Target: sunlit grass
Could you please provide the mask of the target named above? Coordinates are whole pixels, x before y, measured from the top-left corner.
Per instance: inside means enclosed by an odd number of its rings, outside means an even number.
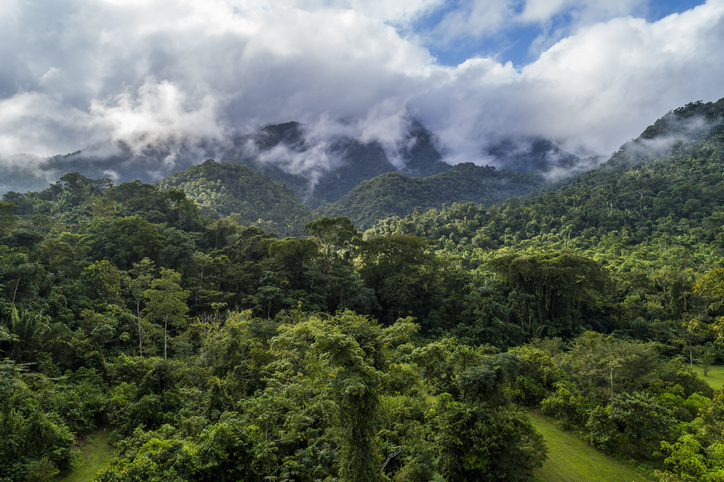
[[[608,482],[612,481],[623,482],[645,482],[649,480],[637,472],[630,466],[590,446],[570,432],[563,431],[539,414],[531,411],[530,419],[537,431],[542,434],[549,451],[548,458],[542,468],[536,470],[534,481],[539,482]]]
[[[697,375],[708,383],[712,388],[717,389],[722,389],[724,386],[724,366],[719,365],[715,365],[711,366],[706,376],[704,374],[704,368],[700,365],[694,365],[693,370]]]
[[[100,429],[81,440],[78,447],[80,451],[80,455],[75,464],[75,469],[69,474],[58,482],[86,482],[91,480],[99,470],[111,464],[115,456],[113,449],[109,444],[110,430],[106,429]]]

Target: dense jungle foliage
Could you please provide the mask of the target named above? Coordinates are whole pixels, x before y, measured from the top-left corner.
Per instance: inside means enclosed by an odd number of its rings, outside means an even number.
[[[117,459],[96,475],[95,481],[367,480],[426,481],[528,480],[547,455],[545,445],[528,420],[526,410],[534,407],[580,433],[591,445],[639,464],[650,476],[669,481],[716,481],[724,474],[724,397],[693,374],[691,362],[708,366],[720,360],[724,314],[724,176],[720,103],[691,104],[670,114],[600,168],[537,197],[516,199],[492,206],[462,203],[388,219],[361,234],[347,216],[308,220],[303,236],[281,238],[273,232],[285,222],[240,222],[240,214],[210,216],[178,186],[159,187],[138,182],[119,184],[70,173],[41,193],[6,193],[0,208],[0,481],[45,480],[69,472],[77,461],[75,443],[100,426],[112,430]],[[243,182],[228,179],[224,189],[252,189]],[[209,162],[198,169],[227,169]]]
[[[259,173],[246,166],[229,163],[217,163],[212,160],[207,160],[202,164],[174,174],[159,183],[160,190],[165,191],[173,189],[180,190],[196,202],[200,215],[216,219],[225,218],[233,215],[239,224],[248,225],[258,224],[273,230],[282,236],[303,235],[303,227],[311,218],[311,213],[290,188]]]
[[[381,175],[361,183],[336,202],[323,208],[322,212],[332,217],[341,215],[348,216],[360,229],[372,227],[377,221],[394,216],[404,216],[418,207],[424,211],[439,208],[445,204],[465,201],[474,203],[491,205],[515,197],[529,194],[542,186],[544,179],[540,172],[523,174],[507,170],[498,170],[490,166],[477,166],[471,163],[461,163],[442,173],[427,177],[411,177],[398,172]]]

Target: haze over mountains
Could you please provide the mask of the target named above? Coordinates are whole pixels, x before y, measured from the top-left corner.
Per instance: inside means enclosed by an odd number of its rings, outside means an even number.
[[[409,121],[401,140],[384,144],[377,139],[369,140],[363,136],[353,137],[352,129],[332,133],[296,122],[268,126],[250,134],[220,141],[206,140],[190,142],[182,137],[165,142],[150,139],[143,148],[133,147],[122,141],[107,141],[70,154],[54,156],[31,166],[19,163],[11,167],[1,167],[3,180],[0,184],[0,192],[41,190],[67,172],[78,172],[89,178],[110,178],[117,183],[136,179],[146,182],[154,182],[210,158],[246,165],[287,185],[310,207],[335,202],[362,182],[385,173],[398,172],[415,177],[424,177],[448,171],[452,166],[443,161],[443,153],[433,134],[417,121]],[[551,141],[536,136],[503,137],[468,162],[506,167],[519,172],[526,172],[554,167],[575,160],[575,156],[563,151]]]
[[[508,199],[563,188],[589,170],[625,170],[656,159],[688,152],[704,141],[721,137],[723,99],[715,103],[694,102],[670,112],[652,124],[635,139],[625,144],[608,160],[598,157],[579,160],[545,139],[524,136],[503,139],[481,157],[492,153],[497,161],[517,169],[498,169],[469,162],[452,166],[444,162],[433,135],[417,122],[408,124],[406,141],[393,149],[377,141],[364,142],[341,134],[333,138],[316,136],[314,129],[296,122],[270,126],[245,136],[237,137],[218,150],[218,144],[188,146],[183,144],[149,148],[138,155],[128,148],[103,158],[98,148],[48,159],[44,175],[59,177],[65,172],[78,172],[89,178],[114,178],[116,185],[134,179],[155,180],[162,191],[182,190],[199,205],[200,213],[213,219],[236,215],[235,221],[244,225],[260,225],[283,236],[302,235],[305,222],[317,216],[347,216],[360,229],[370,229],[380,220],[395,216],[404,217],[419,209],[423,212],[458,202],[470,202],[490,207]],[[20,195],[10,192],[6,199],[17,204],[25,204]],[[208,160],[199,165],[190,166],[215,151],[217,160]],[[20,177],[5,176],[6,187]],[[26,171],[37,184],[44,180]],[[181,171],[175,167],[185,163],[191,167]],[[170,170],[176,171],[162,179],[157,179]]]

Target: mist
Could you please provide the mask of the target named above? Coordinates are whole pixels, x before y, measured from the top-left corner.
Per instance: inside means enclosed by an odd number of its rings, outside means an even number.
[[[544,138],[576,157],[608,156],[666,112],[694,100],[715,100],[723,95],[724,0],[711,0],[688,11],[649,21],[642,16],[644,2],[618,2],[616,8],[598,9],[593,2],[565,2],[544,8],[540,2],[526,1],[522,11],[506,1],[481,31],[463,20],[486,10],[465,1],[454,7],[434,0],[401,2],[393,8],[382,3],[292,1],[281,4],[262,1],[211,0],[207,2],[56,0],[52,5],[12,1],[0,10],[0,159],[4,167],[40,168],[48,157],[85,150],[84,156],[100,161],[118,158],[144,168],[152,178],[211,157],[222,158],[233,146],[233,140],[269,125],[298,120],[304,127],[305,148],[263,152],[262,161],[308,177],[310,183],[341,165],[340,138],[379,144],[394,167],[405,169],[404,152],[411,147],[410,125],[416,120],[431,131],[445,162],[507,165],[487,154],[503,138]],[[457,65],[445,65],[432,53],[454,42],[481,42],[522,26],[539,27],[567,15],[576,20],[538,37],[529,47],[529,61],[516,64],[505,59],[505,53],[474,53]],[[13,161],[18,153],[30,156],[26,163]],[[119,170],[103,166],[111,175]]]

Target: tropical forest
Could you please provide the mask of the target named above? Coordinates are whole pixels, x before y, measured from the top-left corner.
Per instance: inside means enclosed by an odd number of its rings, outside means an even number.
[[[724,99],[714,102],[694,102],[669,112],[607,159],[572,159],[526,173],[466,163],[448,167],[419,141],[420,152],[405,153],[418,164],[404,173],[385,165],[365,174],[351,167],[314,187],[231,151],[223,158],[205,160],[153,183],[88,176],[84,169],[68,170],[40,191],[6,191],[0,203],[0,481],[190,482],[195,481],[351,481],[442,482],[564,480],[544,477],[546,463],[560,454],[540,431],[542,420],[623,466],[642,481],[724,481],[724,393],[716,379],[724,369]],[[290,142],[296,123],[266,128],[268,143]],[[82,478],[76,478],[95,446],[105,457]],[[355,156],[380,161],[378,148],[351,146]]]

